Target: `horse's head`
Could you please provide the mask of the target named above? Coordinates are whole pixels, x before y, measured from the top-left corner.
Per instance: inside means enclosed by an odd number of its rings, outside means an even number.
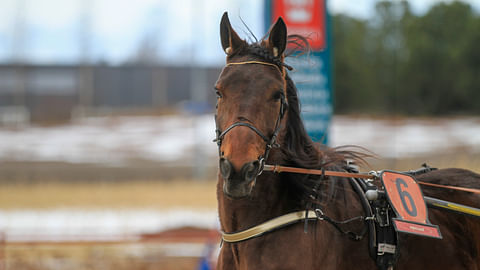
[[[285,24],[281,18],[273,25],[268,38],[258,43],[250,44],[240,38],[232,28],[226,12],[221,19],[220,29],[221,43],[226,55],[226,65],[220,75],[215,87],[217,94],[217,112],[216,116],[217,136],[220,157],[219,162],[220,173],[223,180],[223,192],[231,198],[241,198],[249,195],[255,185],[257,176],[261,173],[271,148],[276,144],[276,140],[287,104],[286,95],[285,69],[283,62],[287,39],[287,32]]]

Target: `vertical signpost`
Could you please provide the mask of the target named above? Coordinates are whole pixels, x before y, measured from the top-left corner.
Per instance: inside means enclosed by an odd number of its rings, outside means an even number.
[[[300,56],[287,58],[286,62],[295,68],[290,74],[297,87],[302,108],[301,114],[308,133],[313,140],[319,142],[326,144],[328,143],[328,132],[331,120],[332,110],[332,103],[330,50],[329,19],[326,7],[326,0],[265,0],[266,4],[265,8],[266,18],[265,22],[267,29],[280,16],[283,18],[287,26],[288,34],[298,34],[304,36],[309,40],[312,51],[308,54],[304,54]]]

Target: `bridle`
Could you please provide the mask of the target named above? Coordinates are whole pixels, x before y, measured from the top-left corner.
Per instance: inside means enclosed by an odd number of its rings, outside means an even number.
[[[222,131],[219,127],[217,119],[217,112],[215,115],[216,131],[216,137],[213,141],[217,143],[218,148],[219,152],[219,156],[222,157],[221,149],[221,145],[225,135],[229,132],[234,128],[238,126],[244,126],[249,128],[254,131],[257,135],[261,137],[266,144],[264,154],[258,157],[258,159],[260,166],[258,171],[257,176],[262,173],[265,165],[265,163],[268,158],[270,151],[273,147],[279,147],[276,141],[281,126],[280,124],[284,116],[286,109],[288,105],[284,94],[282,92],[280,103],[281,101],[279,113],[277,117],[272,135],[268,137],[257,128],[253,125],[247,122],[239,121],[232,124],[224,130]],[[227,63],[225,67],[236,65],[253,64],[260,64],[265,65],[272,66],[278,69],[282,75],[282,78],[285,78],[285,72],[276,65],[271,63],[259,61],[245,61],[243,62],[237,62]],[[217,102],[217,108],[218,106],[218,100]]]

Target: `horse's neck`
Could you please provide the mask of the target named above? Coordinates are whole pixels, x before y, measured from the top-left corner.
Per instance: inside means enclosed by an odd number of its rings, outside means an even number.
[[[249,197],[241,199],[229,199],[223,192],[222,181],[218,181],[217,194],[219,206],[219,214],[222,230],[226,232],[233,232],[243,230],[252,227],[272,218],[285,214],[288,210],[288,198],[284,198],[288,192],[281,187],[281,181],[280,176],[272,173],[264,172],[258,179],[252,193]]]

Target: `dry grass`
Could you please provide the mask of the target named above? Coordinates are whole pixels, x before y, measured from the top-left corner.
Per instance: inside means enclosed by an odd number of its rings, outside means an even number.
[[[59,207],[104,208],[156,208],[161,209],[177,207],[211,209],[216,209],[216,183],[212,181],[174,180],[165,182],[157,181],[145,181],[109,182],[100,183],[90,182],[84,182],[66,183],[57,181],[40,184],[4,184],[0,186],[0,209],[33,208],[37,209]]]

